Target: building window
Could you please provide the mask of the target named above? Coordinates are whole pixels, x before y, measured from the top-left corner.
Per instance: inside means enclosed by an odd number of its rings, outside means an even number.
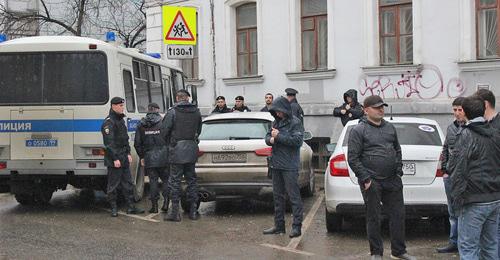
[[[413,63],[413,40],[412,29],[413,25],[412,20],[412,0],[379,0],[380,42],[381,49],[380,54],[381,58],[381,62],[383,65],[394,64],[409,64]]]
[[[302,70],[306,71],[310,70],[327,69],[327,36],[328,32],[327,27],[327,0],[301,0],[301,27],[302,49]]]
[[[200,42],[198,31],[200,30],[197,30],[197,36],[196,34],[197,44],[192,46],[193,48],[193,59],[186,59],[181,61],[181,66],[185,76],[189,79],[193,79],[195,80],[199,79],[199,72],[198,65],[199,67],[198,50],[198,45]],[[196,25],[198,29],[199,27],[198,17],[198,13],[197,12],[196,19]]]
[[[500,8],[498,0],[476,0],[477,45],[478,47],[477,52],[478,58],[496,58],[500,56],[500,42],[498,37],[499,33],[499,25],[498,27],[499,19]]]
[[[236,8],[237,50],[237,72],[239,77],[257,75],[258,71],[257,64],[258,64],[257,53],[257,28],[256,7],[256,3],[247,3]]]

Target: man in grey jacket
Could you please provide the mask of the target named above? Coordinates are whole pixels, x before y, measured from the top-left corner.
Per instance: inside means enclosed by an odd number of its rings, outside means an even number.
[[[367,232],[372,259],[382,259],[383,251],[383,242],[381,234],[381,214],[383,206],[390,217],[391,252],[393,259],[416,259],[407,253],[405,242],[405,212],[403,194],[403,186],[401,178],[403,174],[402,167],[402,154],[395,127],[390,123],[384,120],[384,107],[388,105],[382,101],[381,96],[368,96],[364,101],[364,111],[366,116],[351,130],[348,141],[348,163],[358,179],[366,208]]]
[[[445,141],[443,147],[441,159],[441,169],[443,173],[443,180],[448,203],[448,207],[450,227],[450,232],[448,245],[437,249],[437,253],[449,253],[458,252],[457,242],[458,240],[458,220],[456,214],[452,209],[451,188],[451,179],[450,177],[451,173],[447,170],[449,167],[448,163],[450,157],[453,153],[454,146],[456,141],[456,136],[461,127],[465,122],[465,115],[462,108],[462,103],[465,98],[463,97],[457,97],[452,104],[453,112],[455,119],[448,127]]]

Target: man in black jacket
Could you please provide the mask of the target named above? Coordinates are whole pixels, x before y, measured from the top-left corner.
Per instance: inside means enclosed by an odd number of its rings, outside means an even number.
[[[443,147],[440,162],[441,160],[441,169],[443,173],[443,180],[448,203],[448,208],[450,227],[450,232],[448,245],[437,249],[437,253],[449,253],[458,252],[457,241],[458,243],[458,220],[456,215],[452,209],[452,201],[450,192],[451,190],[451,180],[450,176],[451,172],[447,171],[448,167],[449,158],[453,151],[458,131],[465,122],[465,115],[462,108],[462,103],[465,98],[463,97],[458,97],[453,101],[452,106],[454,116],[455,120],[448,126],[445,141]]]
[[[202,123],[200,111],[196,106],[189,102],[189,93],[183,89],[176,92],[176,99],[177,103],[168,111],[164,121],[167,135],[170,138],[168,147],[169,151],[169,162],[171,165],[169,184],[171,191],[171,197],[172,205],[170,213],[164,217],[166,221],[181,221],[179,210],[179,205],[181,193],[181,178],[184,176],[187,186],[187,200],[190,204],[189,218],[196,221],[199,217],[198,209],[199,203],[199,199],[195,166],[198,156],[198,137],[201,131]]]
[[[357,99],[357,91],[353,89],[349,89],[349,90],[345,92],[343,98],[344,102],[341,106],[334,108],[333,115],[336,117],[340,117],[343,126],[345,126],[348,121],[361,118],[364,115],[363,108],[359,103]]]
[[[462,104],[467,122],[457,135],[456,148],[450,162],[452,175],[451,176],[452,186],[451,193],[453,200],[453,209],[459,214],[459,225],[458,229],[459,241],[458,245],[461,259],[498,259],[498,218],[500,211],[500,132],[484,120],[485,102],[476,95],[465,99]]]
[[[263,234],[281,234],[285,233],[285,192],[287,193],[292,206],[293,218],[292,230],[289,236],[294,237],[300,236],[301,232],[303,213],[303,208],[298,181],[298,170],[300,166],[300,148],[303,142],[304,131],[300,120],[292,114],[291,106],[288,100],[283,97],[279,97],[273,103],[270,112],[275,118],[272,128],[268,132],[265,138],[266,144],[272,147],[272,153],[269,166],[272,173],[274,206],[275,211],[274,222],[274,227],[264,230]]]
[[[402,176],[402,154],[395,127],[383,119],[384,113],[384,106],[388,105],[378,96],[369,96],[364,101],[364,111],[366,115],[351,131],[348,140],[348,163],[358,179],[366,208],[367,232],[372,259],[382,259],[383,251],[383,243],[380,224],[381,220],[382,204],[389,216],[390,220],[391,250],[393,259],[416,259],[412,256],[407,254],[405,242],[405,210],[404,206]]]
[[[159,105],[155,103],[150,103],[148,106],[148,112],[146,117],[142,118],[136,129],[134,145],[137,153],[141,159],[140,163],[145,169],[150,181],[150,198],[152,206],[149,212],[152,213],[158,213],[158,206],[159,194],[158,189],[160,177],[162,181],[162,193],[164,200],[162,211],[168,211],[169,200],[168,193],[168,174],[169,176],[168,161],[167,138],[161,116],[159,113]]]
[[[226,103],[225,98],[224,96],[218,96],[216,99],[216,105],[212,112],[210,113],[229,113],[233,111],[231,109],[227,107]]]
[[[101,131],[105,148],[105,155],[104,162],[108,172],[107,191],[108,200],[111,206],[111,217],[118,217],[117,200],[117,189],[120,187],[128,205],[127,214],[142,214],[144,210],[136,208],[134,204],[134,195],[133,191],[134,187],[132,180],[129,166],[132,161],[132,157],[130,154],[130,150],[128,131],[124,121],[124,99],[120,97],[115,97],[111,99],[111,108],[109,114],[105,119],[101,127]]]
[[[303,110],[297,100],[296,96],[298,93],[298,91],[292,88],[288,88],[284,90],[286,91],[285,92],[288,100],[291,104],[291,108],[293,116],[297,117],[301,122],[302,126],[304,125],[304,114]]]
[[[270,93],[267,93],[265,96],[265,106],[259,111],[264,112],[269,112],[270,107],[271,108],[273,100],[274,100],[274,96]]]
[[[244,97],[242,96],[237,96],[235,99],[235,105],[232,110],[234,112],[251,112],[251,111],[244,103]]]

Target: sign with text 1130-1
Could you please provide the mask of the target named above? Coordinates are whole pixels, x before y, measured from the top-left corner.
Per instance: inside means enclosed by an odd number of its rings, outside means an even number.
[[[167,58],[170,59],[193,59],[194,55],[194,46],[190,45],[167,45]]]

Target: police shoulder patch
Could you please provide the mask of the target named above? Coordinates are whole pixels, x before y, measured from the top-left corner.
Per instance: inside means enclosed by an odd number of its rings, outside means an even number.
[[[109,135],[110,134],[110,130],[109,127],[105,127],[104,130],[105,134]]]

